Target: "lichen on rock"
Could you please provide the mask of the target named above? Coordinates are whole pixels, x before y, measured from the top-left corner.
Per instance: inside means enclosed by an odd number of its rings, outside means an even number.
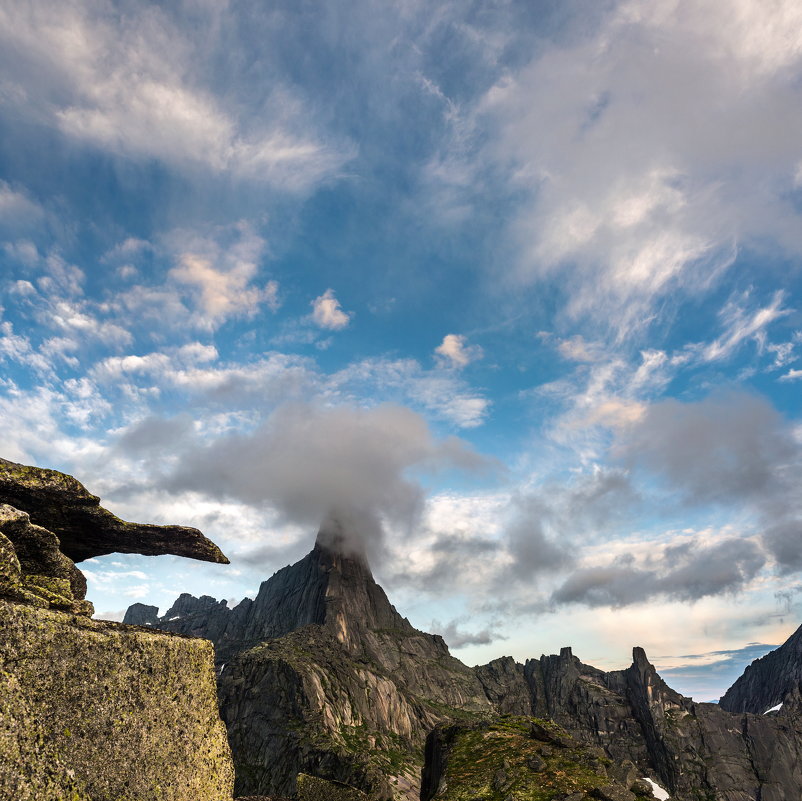
[[[51,532],[30,522],[29,514],[5,504],[0,504],[0,596],[44,608],[57,608],[77,614],[91,615],[94,611],[91,603],[84,600],[86,580],[70,559],[60,551],[58,538]]]
[[[21,801],[212,801],[230,801],[233,793],[233,767],[224,727],[217,711],[212,646],[207,641],[145,630],[0,600],[0,787],[0,798]]]

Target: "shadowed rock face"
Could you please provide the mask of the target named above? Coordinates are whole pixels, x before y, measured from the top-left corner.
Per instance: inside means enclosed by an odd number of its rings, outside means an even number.
[[[633,664],[625,670],[605,672],[582,663],[565,647],[558,656],[543,656],[538,660],[529,660],[516,671],[498,661],[477,670],[496,705],[511,713],[532,715],[553,720],[581,742],[602,748],[615,765],[631,767],[631,776],[616,776],[628,786],[635,777],[651,777],[668,790],[673,801],[787,801],[802,798],[802,718],[797,707],[790,703],[780,715],[731,714],[715,704],[697,703],[680,695],[665,684],[640,648],[633,649]],[[499,677],[506,673],[510,676],[508,693]]]
[[[89,493],[83,485],[74,478],[58,471],[21,465],[0,458],[0,502],[29,513],[31,522],[54,533],[59,539],[61,552],[75,562],[115,552],[151,555],[171,554],[207,561],[227,564],[228,560],[216,545],[203,536],[197,529],[180,526],[164,526],[130,523],[122,520],[100,506],[99,498]]]
[[[727,691],[719,702],[721,707],[733,712],[749,712],[757,714],[763,713],[780,703],[788,703],[790,695],[797,695],[802,684],[802,627],[800,627],[782,646],[754,661]]]
[[[237,794],[291,795],[300,772],[348,783],[379,798],[417,799],[423,747],[427,733],[435,725],[456,715],[493,711],[474,672],[450,655],[443,638],[419,631],[395,610],[373,577],[364,558],[350,551],[340,552],[337,538],[323,529],[312,551],[298,563],[282,569],[262,585],[256,599],[243,601],[233,609],[211,597],[183,595],[153,625],[169,631],[212,639],[218,651],[220,709],[227,726],[237,771]],[[130,608],[125,619],[152,622],[150,608]]]

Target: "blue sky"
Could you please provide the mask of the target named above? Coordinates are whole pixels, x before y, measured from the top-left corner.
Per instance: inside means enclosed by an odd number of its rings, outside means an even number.
[[[522,659],[570,645],[583,660],[607,669],[626,665],[633,645],[642,645],[679,690],[707,700],[728,686],[731,674],[799,624],[802,499],[796,478],[802,459],[800,265],[802,250],[802,9],[791,0],[429,3],[57,2],[5,2],[0,14],[0,424],[3,457],[73,472],[114,511],[129,519],[197,525],[231,557],[227,568],[168,557],[109,556],[83,564],[98,614],[117,617],[134,600],[166,607],[182,590],[235,599],[256,593],[260,581],[309,550],[319,521],[332,510],[353,524],[394,603],[419,627],[442,632],[462,659],[473,664],[507,653]]]

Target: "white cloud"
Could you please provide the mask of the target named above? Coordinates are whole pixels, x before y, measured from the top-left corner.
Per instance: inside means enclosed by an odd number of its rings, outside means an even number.
[[[648,325],[659,311],[657,303],[675,293],[702,293],[733,263],[740,244],[802,254],[802,226],[792,197],[802,126],[799,79],[802,74],[802,28],[799,4],[792,0],[718,2],[626,0],[554,44],[541,44],[529,66],[504,73],[476,107],[459,112],[477,127],[463,164],[472,167],[474,176],[454,202],[468,202],[474,185],[485,185],[487,169],[502,170],[505,191],[528,197],[510,226],[519,256],[513,261],[515,277],[524,282],[559,281],[570,320],[592,318],[623,339]]]
[[[371,396],[408,403],[425,410],[462,428],[473,428],[483,424],[489,412],[492,403],[479,392],[470,388],[459,376],[438,370],[425,371],[415,359],[367,359],[352,364],[332,375],[322,386],[327,393],[335,391],[349,397]]]
[[[88,3],[52,3],[40,0],[7,4],[0,10],[0,41],[9,53],[16,54],[14,77],[38,105],[37,112],[70,137],[127,157],[157,159],[175,167],[195,167],[276,185],[283,190],[300,191],[336,174],[352,155],[350,144],[332,144],[326,136],[316,134],[312,113],[301,100],[276,80],[262,119],[245,125],[240,110],[227,108],[226,99],[204,86],[202,63],[215,45],[214,31],[219,31],[214,8],[207,8],[203,25],[209,36],[191,38],[172,22],[170,15],[154,6],[140,6],[121,16],[101,0]]]
[[[178,283],[186,285],[196,290],[199,296],[199,303],[207,319],[212,324],[238,314],[251,315],[255,314],[260,304],[265,303],[273,309],[277,306],[278,285],[276,281],[270,281],[261,289],[248,285],[256,273],[257,265],[247,262],[238,263],[230,271],[217,270],[209,259],[190,253],[184,253],[179,258],[179,264],[169,272],[169,277]]]
[[[456,368],[463,368],[473,361],[482,358],[483,352],[480,346],[475,345],[467,346],[465,336],[453,334],[447,334],[440,345],[435,349],[435,353],[441,366]]]
[[[330,288],[325,291],[323,295],[319,296],[312,301],[313,311],[312,316],[315,323],[320,327],[331,330],[340,330],[345,328],[349,323],[352,315],[343,311],[338,300],[335,298],[333,290]]]
[[[560,340],[557,345],[557,349],[562,356],[570,361],[591,363],[601,361],[604,357],[604,352],[603,347],[600,343],[590,342],[580,335],[575,335],[567,339]]]
[[[789,314],[791,310],[783,308],[784,292],[776,291],[769,305],[751,312],[747,311],[741,303],[730,301],[721,312],[721,316],[726,325],[726,331],[723,335],[705,347],[701,354],[703,359],[710,361],[719,360],[729,357],[744,340],[761,335],[766,327],[776,320]],[[744,301],[749,296],[744,296]]]
[[[779,379],[785,381],[791,381],[798,380],[802,379],[802,369],[788,369],[790,370]]]
[[[43,209],[23,192],[13,189],[7,182],[0,180],[0,219],[3,225],[12,225],[29,224],[39,221],[44,215]]]
[[[267,242],[244,220],[229,225],[200,230],[175,229],[166,234],[157,246],[147,246],[174,262],[159,285],[135,284],[112,299],[108,305],[122,319],[130,320],[132,326],[144,318],[156,318],[163,325],[212,331],[231,318],[255,316],[264,306],[274,312],[280,307],[278,282],[260,279],[261,265],[267,251]],[[123,248],[135,256],[145,248],[137,241],[129,248]],[[137,274],[134,265],[128,265],[130,278]]]

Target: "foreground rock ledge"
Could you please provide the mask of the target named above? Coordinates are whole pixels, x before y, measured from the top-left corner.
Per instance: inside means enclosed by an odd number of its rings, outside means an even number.
[[[136,628],[0,600],[0,798],[27,801],[64,798],[76,801],[230,801],[233,794],[233,768],[225,731],[217,710],[212,645],[206,641]]]
[[[122,520],[101,506],[98,497],[89,493],[77,479],[58,471],[19,464],[0,458],[0,503],[4,503],[28,513],[32,522],[54,533],[59,538],[61,551],[75,562],[115,552],[154,555],[170,554],[218,563],[229,564],[228,560],[218,547],[195,528],[174,525],[168,526],[130,523]]]

